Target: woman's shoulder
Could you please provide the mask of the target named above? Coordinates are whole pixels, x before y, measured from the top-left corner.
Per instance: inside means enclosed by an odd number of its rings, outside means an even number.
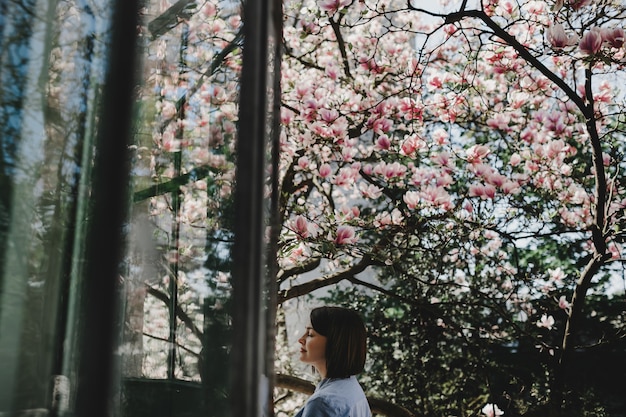
[[[368,404],[365,398],[361,400],[350,399],[336,393],[322,393],[310,397],[305,406],[303,417],[371,417],[371,412]]]
[[[361,387],[355,376],[351,376],[346,378],[328,378],[323,380],[319,383],[317,387],[317,391],[330,390],[338,389],[345,390],[353,390],[362,391]]]
[[[335,407],[341,404],[352,404],[361,401],[366,401],[365,395],[360,385],[354,376],[347,378],[335,378],[323,380],[318,386],[314,394],[310,399],[320,402],[332,403]]]

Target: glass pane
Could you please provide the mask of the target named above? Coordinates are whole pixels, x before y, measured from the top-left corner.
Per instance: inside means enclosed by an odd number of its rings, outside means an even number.
[[[70,378],[63,368],[63,345],[70,302],[74,264],[76,221],[87,192],[81,181],[88,175],[94,134],[97,99],[101,93],[109,39],[110,5],[106,0],[96,2],[16,0],[0,2],[0,151],[0,359],[4,367],[0,375],[0,413],[16,410],[44,410],[53,407],[60,409],[69,407]]]
[[[236,3],[150,1],[145,4],[141,41],[144,61],[138,90],[134,131],[133,202],[124,283],[125,289],[123,334],[121,347],[122,409],[124,415],[151,415],[167,407],[173,414],[204,415],[221,415],[227,407],[228,374],[231,325],[231,254],[233,239],[232,216],[237,97],[240,63],[239,11]]]
[[[256,258],[247,253],[236,257],[235,232],[253,216],[267,223],[270,187],[266,188],[268,194],[258,201],[246,194],[235,208],[236,169],[242,189],[258,182],[256,189],[263,191],[263,180],[268,170],[263,169],[269,132],[237,135],[256,118],[261,125],[268,124],[267,109],[257,105],[243,127],[238,123],[242,110],[239,95],[242,88],[243,38],[240,3],[230,1],[196,2],[153,1],[145,3],[141,36],[143,57],[140,85],[138,89],[134,130],[133,202],[125,269],[123,273],[125,296],[123,309],[124,320],[121,350],[122,396],[122,416],[154,415],[167,410],[166,415],[227,416],[234,400],[228,392],[239,377],[232,377],[234,339],[244,330],[232,328],[243,309],[258,319],[267,305],[233,304],[234,274],[243,270],[232,263],[234,259]],[[242,290],[251,294],[249,299],[261,299],[264,276],[261,265],[251,265],[254,274]],[[252,161],[237,167],[237,160],[247,153],[255,140],[260,143],[259,165],[263,171],[260,175],[251,171]],[[256,335],[243,335],[247,345],[256,347],[262,358],[265,348],[265,329],[258,326]],[[251,51],[258,49],[262,60],[268,60],[266,35],[256,34],[255,42],[245,45]],[[264,251],[262,229],[259,236],[250,238],[255,242],[239,246],[239,251]],[[270,107],[274,90],[268,90],[262,77],[248,91],[259,90]],[[252,71],[266,70],[268,64],[256,62]],[[245,389],[261,385],[248,380]],[[237,393],[239,402],[244,401],[242,393]],[[260,2],[260,9],[267,8],[267,3]],[[242,106],[256,103],[251,99]]]

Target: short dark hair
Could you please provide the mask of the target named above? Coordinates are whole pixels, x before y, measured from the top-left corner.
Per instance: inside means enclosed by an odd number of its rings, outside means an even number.
[[[366,329],[362,318],[356,311],[341,307],[331,306],[315,307],[310,314],[311,326],[316,332],[327,338],[326,347],[326,378],[344,378],[358,374],[363,371],[366,358]]]

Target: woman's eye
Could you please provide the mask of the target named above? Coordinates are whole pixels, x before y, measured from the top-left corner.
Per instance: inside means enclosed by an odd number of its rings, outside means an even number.
[[[306,335],[309,337],[313,337],[313,334],[309,333]]]

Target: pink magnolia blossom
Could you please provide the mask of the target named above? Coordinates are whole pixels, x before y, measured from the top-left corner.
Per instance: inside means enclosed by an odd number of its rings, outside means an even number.
[[[598,53],[601,49],[603,41],[602,34],[600,28],[594,27],[584,34],[579,44],[579,48],[584,54],[589,55],[594,55]]]
[[[490,172],[492,173],[488,173],[485,177],[487,182],[492,185],[496,187],[501,188],[508,179],[508,177],[496,172]]]
[[[320,166],[318,171],[320,176],[320,177],[325,178],[329,177],[332,172],[332,168],[331,167],[328,163],[325,163]]]
[[[432,137],[435,142],[440,145],[444,145],[448,142],[449,134],[444,129],[438,128],[433,133],[433,137]]]
[[[435,182],[438,187],[446,187],[454,183],[454,179],[448,173],[444,172],[442,174],[435,177]]]
[[[429,186],[421,193],[422,199],[427,203],[433,206],[439,207],[446,211],[451,209],[452,205],[451,198],[447,191],[443,187]]]
[[[302,241],[298,246],[293,249],[283,261],[287,265],[297,265],[310,256],[310,250]]]
[[[469,187],[469,195],[472,197],[479,197],[482,199],[494,199],[496,190],[494,186],[490,184],[471,184]]]
[[[625,35],[623,28],[612,28],[610,29],[602,29],[602,35],[603,41],[607,43],[610,47],[619,49],[624,45]]]
[[[162,103],[161,114],[165,119],[173,118],[177,113],[176,107],[173,102],[168,101],[166,101]]]
[[[574,45],[578,41],[578,37],[575,35],[568,35],[565,31],[564,26],[560,23],[555,23],[549,27],[547,32],[548,40],[554,49],[562,49],[566,47]]]
[[[616,92],[614,89],[613,85],[606,80],[603,80],[600,84],[598,93],[595,94],[594,98],[596,102],[611,103],[615,98]]]
[[[560,308],[566,311],[569,311],[570,303],[567,301],[566,296],[565,297],[564,295],[559,298],[559,302],[558,303]]]
[[[562,282],[563,280],[566,276],[565,271],[563,271],[559,266],[558,268],[552,269],[548,269],[549,277],[552,280],[558,282]]]
[[[417,149],[417,145],[416,141],[412,138],[408,138],[402,143],[401,148],[402,154],[409,156],[413,155]]]
[[[332,14],[336,12],[340,9],[350,4],[351,0],[321,0],[319,3],[320,9],[324,10],[330,14]]]
[[[338,111],[335,109],[330,109],[322,108],[324,109],[320,109],[319,114],[322,120],[330,124],[331,123],[335,121],[339,116]]]
[[[488,403],[482,408],[481,412],[487,417],[494,417],[504,415],[504,411],[500,410],[498,406],[495,404]]]
[[[216,6],[212,4],[209,2],[205,3],[204,3],[202,7],[202,11],[206,17],[212,17],[216,15],[217,10]]]
[[[471,163],[479,162],[490,153],[490,149],[484,145],[474,145],[466,150],[467,161]]]
[[[407,205],[410,209],[415,209],[418,205],[420,201],[420,196],[418,192],[414,191],[409,191],[404,194],[403,199],[403,200]]]
[[[407,170],[406,166],[399,163],[400,162],[395,162],[388,164],[383,162],[375,167],[374,172],[383,176],[388,179],[397,178],[401,178],[405,176]]]
[[[378,214],[377,214],[374,221],[374,226],[378,227],[390,225],[398,225],[402,223],[403,217],[400,211],[396,208],[390,213],[386,211]]]
[[[433,75],[429,80],[428,85],[427,83],[427,88],[432,91],[433,90],[438,90],[442,88],[444,83],[444,80],[438,75]]]
[[[444,33],[446,33],[447,37],[449,37],[453,35],[457,31],[457,27],[453,24],[447,24],[449,25],[445,25],[443,29],[444,29]]]
[[[349,207],[349,206],[344,205],[340,208],[339,212],[343,220],[351,220],[360,216],[360,210],[357,206],[353,206]]]
[[[367,175],[371,175],[375,172],[375,168],[370,164],[368,163],[363,166],[363,172]]]
[[[527,4],[523,5],[523,8],[527,10],[530,14],[540,16],[544,15],[546,11],[546,6],[545,2],[533,1],[532,1]]]
[[[364,56],[359,59],[360,66],[374,74],[379,74],[383,72],[384,68],[377,64],[377,63],[374,59],[367,57]]]
[[[446,171],[450,171],[453,167],[453,163],[450,154],[446,152],[443,152],[436,154],[430,158],[434,161],[432,162],[438,165]]]
[[[501,188],[502,188],[503,193],[511,195],[512,194],[518,194],[521,190],[520,184],[516,181],[513,181],[509,180],[504,183]]]
[[[307,156],[303,156],[298,159],[298,167],[302,169],[305,169],[309,167],[309,160]]]
[[[316,237],[317,235],[317,225],[310,223],[307,219],[300,215],[297,215],[291,223],[292,230],[301,238]]]
[[[572,9],[577,10],[581,9],[583,7],[588,5],[592,3],[593,0],[569,0],[569,4]]]
[[[494,186],[490,184],[485,184],[484,189],[484,198],[493,199],[495,196],[496,190]]]
[[[502,113],[497,113],[492,117],[487,120],[488,126],[492,128],[497,129],[504,131],[509,131],[510,116],[508,114],[500,112]]]
[[[379,136],[376,142],[375,149],[380,150],[386,150],[390,149],[391,145],[391,141],[389,137],[385,134]]]
[[[470,197],[482,197],[484,194],[484,185],[480,184],[471,184],[469,187],[469,193]]]
[[[341,73],[340,69],[335,65],[330,65],[325,68],[325,73],[329,78],[336,81]]]
[[[379,118],[374,120],[373,120],[371,125],[374,132],[380,134],[387,132],[392,128],[393,124],[393,123],[390,119],[384,118]]]
[[[553,159],[557,158],[561,153],[566,152],[568,147],[566,143],[563,140],[559,139],[557,140],[551,141],[546,144],[544,148],[545,154],[548,158]]]
[[[344,225],[338,227],[336,233],[335,240],[334,238],[334,243],[339,245],[356,243],[358,240],[354,228],[350,226]]]
[[[613,260],[617,260],[622,258],[622,249],[618,244],[614,242],[610,242],[609,245],[608,249],[611,254]]]
[[[349,122],[345,117],[341,116],[334,120],[330,128],[333,135],[337,137],[347,137],[348,135]]]
[[[379,198],[382,194],[382,188],[378,187],[373,184],[366,184],[360,183],[359,188],[363,197],[366,198],[371,199],[375,199]]]
[[[513,2],[508,0],[501,0],[495,10],[497,14],[503,16],[507,17],[511,16],[516,12],[516,8]]]
[[[472,165],[471,169],[477,176],[485,178],[491,175],[495,172],[494,168],[490,165],[485,163],[480,162],[482,163],[476,163]]]
[[[482,2],[483,4],[483,8],[488,16],[493,16],[497,7],[499,1],[495,0],[483,0]]]
[[[353,161],[354,157],[357,153],[357,149],[353,147],[344,146],[341,151],[341,155],[344,161],[349,161],[347,162]]]
[[[398,110],[402,113],[405,120],[422,120],[422,114],[423,110],[420,104],[417,103],[415,99],[409,98],[402,98],[398,104]]]
[[[173,132],[169,131],[164,132],[162,137],[163,145],[163,150],[167,152],[179,152],[181,149],[181,140],[175,138]]]
[[[348,187],[355,183],[356,178],[358,175],[358,171],[353,169],[352,167],[342,167],[337,174],[334,179],[333,183],[340,186]]]
[[[413,174],[409,182],[413,185],[418,186],[429,183],[435,176],[433,171],[422,168],[413,168]]]
[[[549,330],[551,330],[555,323],[553,316],[545,314],[543,314],[540,320],[537,321],[536,326],[542,328],[546,328]]]

